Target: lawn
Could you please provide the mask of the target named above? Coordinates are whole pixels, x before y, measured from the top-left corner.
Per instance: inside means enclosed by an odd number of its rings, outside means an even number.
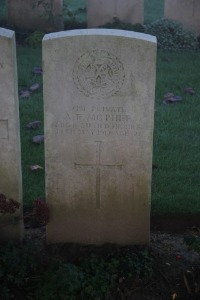
[[[199,203],[200,193],[199,184],[200,180],[199,168],[200,154],[200,139],[198,138],[200,130],[199,115],[200,108],[199,99],[199,83],[200,53],[194,52],[168,52],[158,51],[157,62],[157,72],[156,95],[154,142],[153,166],[152,187],[152,215],[176,214],[179,215],[200,213],[200,207]],[[44,149],[43,145],[34,145],[32,142],[32,136],[43,133],[43,128],[32,131],[25,128],[26,124],[35,120],[39,120],[43,121],[43,109],[42,86],[39,91],[34,93],[29,99],[20,99],[20,114],[21,126],[23,182],[24,198],[25,207],[30,206],[35,197],[44,197],[44,169],[37,172],[30,171],[30,166],[36,164],[40,165],[44,168]],[[29,86],[33,83],[38,82],[42,85],[42,80],[41,76],[32,74],[31,71],[33,67],[42,65],[41,58],[41,47],[35,49],[19,46],[17,48],[17,55],[19,76],[19,89]],[[145,22],[149,22],[162,17],[163,13],[163,5],[164,1],[157,0],[151,1],[145,0]],[[172,92],[183,97],[182,103],[167,105],[162,104],[163,95],[168,92]],[[64,3],[66,9],[70,9],[74,11],[79,7],[84,7],[85,1],[72,1],[69,0]],[[186,95],[183,90],[187,86],[192,86],[196,92],[195,96]],[[0,0],[1,8],[5,1]]]

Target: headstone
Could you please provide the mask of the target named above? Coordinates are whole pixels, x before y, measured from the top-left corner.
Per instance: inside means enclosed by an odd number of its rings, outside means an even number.
[[[16,53],[15,44],[15,33],[10,30],[0,28],[0,108],[0,173],[0,193],[19,202],[20,203],[20,207],[15,214],[4,214],[0,213],[0,239],[12,239],[21,240],[23,233],[22,208],[22,192],[21,169],[20,142],[19,113],[17,83]]]
[[[177,21],[181,23],[186,27],[195,31],[200,34],[200,1],[198,0],[165,0],[164,17],[164,18],[169,19],[171,19]]]
[[[89,30],[76,30],[46,35],[43,41],[44,83],[45,141],[46,169],[46,196],[50,211],[50,221],[47,226],[47,242],[71,242],[100,245],[106,243],[129,244],[145,244],[149,242],[150,224],[150,208],[153,128],[156,48],[156,38],[148,35],[119,30],[87,29]]]
[[[64,26],[63,19],[63,0],[42,0],[44,1],[36,0],[7,0],[8,22],[10,26],[14,27],[27,29],[34,30],[38,30],[48,32],[63,30]]]
[[[94,28],[103,25],[109,22],[113,22],[113,18],[117,18],[121,21],[128,23],[143,23],[144,19],[144,0],[109,0],[111,1],[105,0],[87,0],[87,8],[88,28]]]

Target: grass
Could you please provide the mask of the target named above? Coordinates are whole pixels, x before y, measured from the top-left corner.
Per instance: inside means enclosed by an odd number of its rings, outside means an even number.
[[[43,145],[36,145],[32,143],[32,137],[39,134],[43,134],[43,128],[35,130],[30,130],[25,127],[28,123],[35,120],[39,120],[43,122],[43,109],[42,86],[42,79],[40,75],[33,75],[31,71],[33,67],[42,65],[41,58],[41,49],[34,49],[21,47],[17,47],[18,70],[19,90],[32,84],[36,82],[40,83],[41,87],[39,91],[34,93],[30,98],[24,98],[20,99],[20,112],[21,134],[22,167],[23,181],[23,190],[24,202],[25,206],[30,206],[33,200],[38,197],[44,197],[44,169],[37,172],[32,172],[29,167],[36,164],[44,167],[44,149]]]
[[[152,208],[153,214],[175,214],[200,213],[200,207],[199,203],[200,195],[200,191],[199,187],[200,175],[198,171],[199,167],[200,155],[199,149],[200,145],[199,134],[200,129],[199,118],[199,111],[200,107],[199,98],[199,81],[198,70],[200,66],[200,53],[178,53],[158,52],[157,69],[156,102],[154,140],[154,164],[156,167],[153,171]],[[176,94],[183,96],[183,103],[167,106],[161,103],[164,94],[170,91]],[[192,86],[196,91],[196,95],[192,96],[184,94],[183,89],[187,86]]]
[[[193,52],[188,53],[182,52],[165,52],[159,51],[157,59],[157,73],[156,96],[155,120],[154,143],[154,166],[152,180],[152,215],[175,214],[195,214],[200,212],[199,200],[200,196],[199,181],[200,183],[200,175],[198,171],[198,163],[200,160],[200,143],[199,134],[200,130],[199,117],[200,105],[198,100],[200,91],[199,84],[200,54]],[[30,171],[30,165],[38,164],[44,167],[44,150],[43,145],[34,145],[31,141],[33,136],[44,132],[42,128],[35,131],[31,131],[25,128],[26,124],[34,120],[43,120],[42,88],[40,91],[35,93],[28,99],[20,99],[20,108],[22,151],[23,186],[24,194],[24,200],[25,206],[30,206],[33,200],[37,197],[44,197],[44,169],[35,173]],[[31,74],[31,69],[35,66],[41,66],[41,49],[24,48],[19,46],[17,49],[17,53],[19,77],[19,88],[30,85],[35,82],[42,84],[42,77]],[[145,0],[145,22],[153,21],[157,18],[161,17],[163,13],[163,5],[164,1],[157,0],[151,1]],[[175,105],[165,105],[162,103],[163,95],[170,91],[183,96],[183,102]],[[183,89],[187,86],[191,86],[197,91],[195,96],[184,95]],[[65,7],[69,6],[72,10],[76,10],[80,1],[75,1],[69,0],[65,2]],[[0,8],[4,1],[0,0]],[[80,8],[85,4],[82,0]]]

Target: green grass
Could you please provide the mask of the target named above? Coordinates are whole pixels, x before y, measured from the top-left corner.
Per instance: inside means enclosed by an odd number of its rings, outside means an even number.
[[[199,117],[200,104],[199,101],[199,80],[198,71],[200,67],[200,53],[176,53],[158,52],[157,71],[156,98],[154,142],[154,163],[157,167],[153,171],[152,208],[153,214],[194,213],[200,213],[200,207],[199,203],[200,195],[200,188],[199,190],[200,175],[198,171],[200,158],[200,143],[199,134],[200,130]],[[178,95],[183,95],[183,103],[167,106],[162,103],[163,94],[169,91],[171,91]],[[184,95],[183,88],[187,86],[192,86],[197,91],[195,96]]]
[[[19,99],[20,105],[21,140],[22,162],[23,186],[23,190],[24,202],[25,206],[29,206],[35,198],[40,197],[44,197],[44,170],[41,170],[34,172],[30,170],[30,165],[39,165],[44,167],[44,145],[36,145],[32,143],[32,137],[39,134],[43,134],[43,128],[35,130],[30,130],[25,127],[28,123],[35,120],[39,120],[43,122],[43,108],[42,85],[42,79],[41,75],[33,75],[31,71],[33,67],[40,66],[42,65],[41,58],[41,49],[35,49],[19,47],[17,48],[18,70],[19,90],[24,87],[30,86],[32,84],[36,82],[40,83],[41,87],[39,91],[32,94],[30,98],[25,98]]]

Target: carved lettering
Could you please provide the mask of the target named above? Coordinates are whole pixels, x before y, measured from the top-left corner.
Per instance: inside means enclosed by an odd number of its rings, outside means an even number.
[[[84,105],[82,106],[76,105],[78,106],[73,106],[72,112],[66,112],[65,116],[64,121],[58,121],[54,124],[52,128],[54,129],[56,134],[75,134],[77,133],[82,135],[113,136],[120,136],[127,137],[131,135],[136,135],[142,128],[139,127],[139,125],[135,125],[133,118],[129,111],[125,107],[111,106],[93,106],[89,107]]]

